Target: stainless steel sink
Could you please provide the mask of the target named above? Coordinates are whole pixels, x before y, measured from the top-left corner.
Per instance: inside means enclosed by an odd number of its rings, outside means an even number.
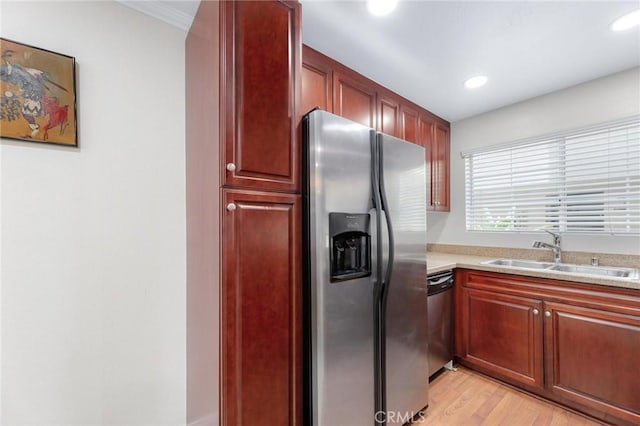
[[[564,272],[592,275],[627,278],[636,279],[640,278],[640,270],[632,268],[606,267],[602,266],[589,266],[566,264],[557,264],[551,266],[549,270]]]
[[[511,259],[496,259],[494,260],[486,261],[481,263],[491,265],[511,267],[517,268],[538,269],[546,269],[554,265],[553,263],[547,262],[531,261]]]
[[[483,264],[523,269],[533,269],[569,273],[590,275],[595,276],[612,277],[632,279],[640,279],[640,269],[615,267],[599,266],[580,265],[533,261],[510,259],[496,259],[482,262]]]

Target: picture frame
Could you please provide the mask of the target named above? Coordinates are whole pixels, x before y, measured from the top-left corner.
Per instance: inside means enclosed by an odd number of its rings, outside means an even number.
[[[0,137],[17,140],[75,147],[78,147],[76,99],[76,77],[75,58],[70,56],[40,48],[4,38],[0,38],[0,53],[2,60],[0,64]]]

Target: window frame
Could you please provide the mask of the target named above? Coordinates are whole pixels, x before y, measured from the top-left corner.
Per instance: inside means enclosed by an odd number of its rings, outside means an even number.
[[[460,152],[464,161],[465,179],[465,228],[467,232],[530,233],[545,229],[568,234],[622,235],[627,236],[640,234],[640,151],[640,115],[623,119],[537,137],[503,143]],[[538,161],[544,158],[546,148],[555,156],[547,167],[558,167],[557,176],[552,176],[555,169],[550,169],[549,176],[544,178],[544,166],[539,176],[535,172],[532,176],[548,183],[540,184],[537,192],[534,184],[530,184],[527,189],[517,188],[513,181],[518,174],[513,172],[514,162],[514,156],[522,155],[527,149],[540,150]],[[584,159],[582,149],[595,147],[595,151],[603,149],[595,143],[606,139],[607,162],[603,169],[601,178],[587,179],[583,189],[581,178],[567,178],[567,170],[583,172],[594,162],[593,158]],[[498,172],[499,167],[491,164],[493,154],[495,162],[509,160],[504,175],[512,180],[509,184],[482,183],[482,173]],[[549,196],[548,205],[533,205],[527,213],[526,202],[523,206],[525,191],[544,194],[537,202]],[[622,166],[612,164],[617,149],[630,149],[631,155]],[[625,185],[610,182],[616,182],[615,173],[628,173],[626,195],[624,191],[617,193]],[[484,190],[484,202],[478,203],[476,191]],[[487,195],[494,185],[499,195]],[[486,210],[493,221],[481,218]],[[575,152],[567,158],[568,144]],[[501,218],[498,214],[507,212],[511,208],[512,213]],[[623,140],[617,132],[626,131]],[[548,191],[552,185],[557,185],[556,191]],[[626,217],[627,225],[623,225],[625,219],[613,220]],[[632,163],[638,157],[637,167]],[[513,206],[507,206],[513,200]],[[580,183],[576,189],[576,182]]]

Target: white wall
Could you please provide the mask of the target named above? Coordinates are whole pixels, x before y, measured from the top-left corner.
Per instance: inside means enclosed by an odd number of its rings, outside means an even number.
[[[430,243],[475,245],[481,246],[530,247],[533,240],[540,238],[540,234],[523,233],[519,234],[481,233],[467,232],[465,228],[464,181],[464,163],[459,152],[479,147],[591,125],[640,113],[640,67],[575,86],[453,123],[451,129],[451,213],[429,213],[428,218]],[[563,238],[563,248],[567,250],[640,254],[640,237],[577,235],[566,234]],[[480,90],[491,90],[489,86]]]
[[[1,36],[76,57],[78,68],[79,149],[5,140],[1,141],[2,347],[2,425],[164,425],[185,423],[185,172],[184,137],[184,32],[113,2],[11,2],[2,0]]]

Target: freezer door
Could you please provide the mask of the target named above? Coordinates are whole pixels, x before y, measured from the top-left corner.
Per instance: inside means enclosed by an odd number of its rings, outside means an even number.
[[[306,251],[307,275],[305,282],[305,297],[310,345],[307,356],[311,358],[309,387],[311,408],[305,423],[320,426],[348,425],[353,426],[372,426],[374,409],[373,342],[373,276],[367,274],[367,269],[376,270],[375,256],[371,256],[371,265],[350,250],[359,245],[366,247],[367,234],[375,241],[376,216],[372,209],[371,174],[371,138],[375,136],[370,129],[329,113],[318,110],[309,114],[307,123],[306,160],[308,165],[305,183],[305,212],[308,222]],[[332,280],[332,249],[334,263]],[[361,215],[368,215],[368,220]]]
[[[385,255],[393,248],[394,256],[391,280],[387,287],[386,318],[386,411],[388,425],[405,424],[409,416],[415,415],[428,404],[428,348],[426,264],[426,180],[424,158],[424,148],[380,133],[379,138],[382,165],[381,182],[386,196],[388,211],[394,235],[394,247],[388,247],[386,223],[383,219],[382,237]],[[385,272],[388,258],[384,255],[383,260]]]

